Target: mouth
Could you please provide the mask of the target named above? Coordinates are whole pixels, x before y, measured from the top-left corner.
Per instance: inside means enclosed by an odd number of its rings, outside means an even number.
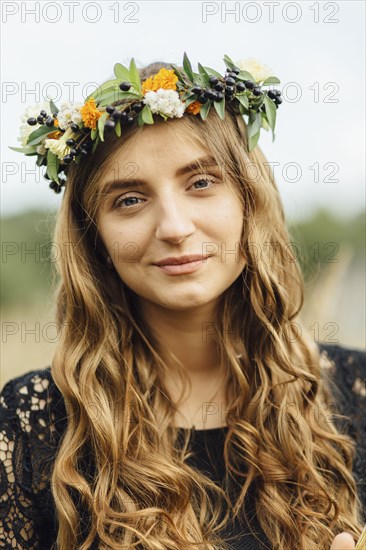
[[[155,264],[155,266],[162,271],[168,274],[172,275],[176,275],[192,273],[198,270],[205,265],[210,257],[206,257],[196,260],[190,261],[182,263],[170,264],[159,265]]]

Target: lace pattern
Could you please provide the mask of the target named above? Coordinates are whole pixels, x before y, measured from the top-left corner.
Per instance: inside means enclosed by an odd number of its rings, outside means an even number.
[[[57,519],[50,484],[50,473],[56,453],[67,424],[66,412],[62,396],[53,381],[50,367],[42,370],[30,371],[6,383],[0,394],[0,548],[23,549],[53,549],[57,532]],[[359,495],[366,511],[366,352],[337,346],[319,345],[322,353],[322,366],[337,400],[339,412],[349,417],[343,424],[345,432],[350,434],[357,444],[357,453],[354,461],[353,472],[357,483]],[[239,543],[232,547],[238,550],[245,547]]]

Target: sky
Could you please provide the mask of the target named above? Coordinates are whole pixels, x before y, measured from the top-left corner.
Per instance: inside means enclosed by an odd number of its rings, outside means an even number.
[[[65,101],[83,101],[98,85],[111,76],[116,62],[128,65],[132,56],[138,67],[158,60],[181,65],[185,51],[188,55],[195,70],[198,62],[224,73],[223,55],[227,53],[235,62],[241,59],[254,58],[269,66],[279,79],[284,100],[277,113],[276,137],[273,143],[270,133],[262,131],[259,143],[274,172],[287,215],[294,219],[305,218],[318,208],[324,208],[341,217],[349,217],[365,209],[365,4],[363,0],[330,2],[302,1],[295,2],[279,1],[214,2],[184,1],[91,2],[81,1],[1,2],[2,41],[1,46],[1,171],[1,215],[6,216],[32,208],[58,209],[62,196],[53,193],[34,162],[35,157],[28,157],[10,150],[8,146],[21,146],[17,140],[21,117],[28,106],[41,102],[50,94],[58,106]]]

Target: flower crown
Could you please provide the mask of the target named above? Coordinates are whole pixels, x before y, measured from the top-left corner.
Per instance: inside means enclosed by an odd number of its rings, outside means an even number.
[[[171,69],[163,68],[142,82],[133,57],[128,68],[119,63],[114,66],[114,78],[105,82],[86,98],[84,103],[65,102],[58,109],[51,99],[42,105],[38,104],[27,109],[22,119],[21,135],[18,139],[24,147],[9,147],[28,156],[37,155],[37,165],[47,167],[44,177],[50,181],[50,188],[59,194],[67,179],[67,172],[71,163],[79,164],[83,158],[92,154],[107,132],[114,131],[119,138],[123,133],[123,129],[137,121],[138,126],[154,123],[153,114],[159,114],[165,121],[169,118],[181,118],[185,112],[206,119],[212,105],[222,120],[225,115],[225,104],[230,102],[238,105],[240,114],[247,117],[248,150],[253,150],[258,142],[261,128],[272,131],[273,140],[278,105],[282,103],[281,92],[274,89],[262,90],[262,87],[280,83],[279,79],[271,74],[269,69],[252,60],[233,62],[226,54],[223,59],[226,66],[226,72],[224,76],[212,69],[198,64],[198,73],[193,71],[188,56],[184,53],[182,70],[170,63]],[[111,104],[121,102],[117,106]]]

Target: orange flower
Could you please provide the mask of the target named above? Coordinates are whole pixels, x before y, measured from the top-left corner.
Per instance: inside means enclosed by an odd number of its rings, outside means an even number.
[[[194,101],[187,107],[186,111],[187,111],[190,113],[195,115],[199,113],[202,106],[203,105],[199,102],[198,101]]]
[[[62,134],[62,132],[60,131],[56,131],[52,133],[47,135],[47,138],[50,139],[58,139]]]
[[[85,127],[92,129],[96,129],[97,122],[101,115],[101,112],[97,110],[96,105],[94,98],[90,98],[84,105],[80,110],[84,124]]]
[[[158,73],[148,78],[142,82],[142,93],[144,94],[148,91],[156,91],[161,88],[168,90],[176,90],[176,83],[178,79],[173,70],[168,70],[162,67]]]

